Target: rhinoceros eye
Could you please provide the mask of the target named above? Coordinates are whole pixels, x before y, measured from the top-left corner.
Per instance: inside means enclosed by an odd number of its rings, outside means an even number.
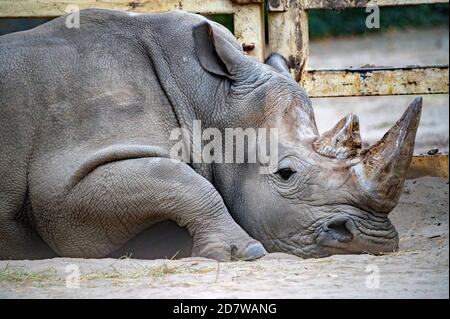
[[[279,169],[276,174],[280,176],[283,180],[287,181],[295,172],[289,168],[281,168],[283,169]]]

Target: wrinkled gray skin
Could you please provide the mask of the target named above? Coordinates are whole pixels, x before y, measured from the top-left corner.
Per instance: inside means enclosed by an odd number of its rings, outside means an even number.
[[[86,257],[114,256],[133,249],[120,247],[146,229],[145,250],[152,256],[171,256],[173,251],[223,260],[259,258],[267,252],[283,251],[305,257],[318,257],[338,253],[382,252],[395,250],[398,243],[397,234],[386,214],[395,206],[405,176],[398,172],[384,206],[373,196],[383,197],[383,191],[369,173],[376,170],[380,152],[355,150],[348,153],[333,134],[319,137],[309,99],[303,89],[290,78],[286,63],[280,56],[274,55],[264,65],[243,54],[236,40],[226,29],[197,15],[177,11],[161,14],[136,15],[102,10],[83,10],[80,29],[67,29],[64,16],[31,30],[0,37],[0,259],[44,258],[53,256]],[[258,164],[213,164],[191,165],[169,160],[169,152],[175,141],[169,141],[170,132],[177,127],[190,128],[194,119],[201,120],[203,128],[276,127],[280,130],[279,163],[270,174],[260,175]],[[351,116],[350,126],[337,127],[345,141],[358,135],[355,118]],[[419,100],[405,115],[417,119]],[[415,137],[404,133],[411,145]],[[411,119],[403,128],[411,130]],[[371,172],[360,165],[370,165]]]

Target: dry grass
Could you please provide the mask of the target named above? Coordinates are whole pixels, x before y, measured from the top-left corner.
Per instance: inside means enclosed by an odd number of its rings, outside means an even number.
[[[419,252],[418,250],[410,249],[406,250],[401,250],[390,252],[380,252],[378,255],[379,256],[396,256],[411,255],[418,254]],[[377,255],[373,255],[376,256],[378,256]]]
[[[216,271],[216,267],[207,267],[195,268],[184,265],[180,266],[176,265],[173,266],[166,263],[157,267],[151,267],[143,266],[135,271],[121,271],[113,266],[110,266],[111,270],[96,272],[92,272],[87,274],[81,275],[80,280],[85,282],[101,280],[124,281],[145,278],[158,278],[171,275],[182,274],[202,274]],[[37,272],[26,271],[23,267],[11,267],[8,265],[0,270],[0,284],[10,284],[24,286],[38,286],[58,283],[65,280],[63,278],[59,277],[55,269],[48,269],[43,271]]]
[[[27,285],[48,283],[52,280],[59,280],[59,278],[55,278],[55,272],[49,269],[39,272],[31,272],[27,271],[20,267],[11,267],[8,265],[1,270],[0,271],[0,284],[11,283],[19,285]]]
[[[82,276],[81,280],[107,280],[109,279],[126,280],[142,278],[155,278],[162,277],[170,275],[183,274],[199,274],[208,273],[216,270],[216,268],[210,267],[197,268],[193,268],[186,266],[171,266],[165,263],[161,266],[155,267],[148,267],[144,266],[140,269],[135,271],[127,272],[123,272],[116,269],[116,268],[111,265],[112,271],[102,272],[95,272]]]

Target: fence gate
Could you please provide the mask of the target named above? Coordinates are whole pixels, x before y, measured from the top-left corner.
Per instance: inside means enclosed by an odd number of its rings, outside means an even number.
[[[80,9],[97,8],[119,10],[142,13],[167,11],[173,9],[180,9],[205,15],[232,14],[234,21],[234,33],[249,55],[261,61],[272,52],[278,52],[288,58],[296,81],[303,86],[311,97],[339,97],[362,96],[401,95],[448,94],[449,88],[449,65],[412,66],[404,67],[378,67],[324,70],[308,69],[309,44],[308,29],[308,9],[338,9],[364,7],[368,5],[387,6],[396,6],[441,3],[448,3],[448,0],[274,0],[126,0],[0,0],[0,18],[23,17],[56,17],[64,14],[68,5],[77,5]],[[448,155],[438,155],[436,156],[417,156],[413,158],[412,169],[424,174],[448,178]],[[265,5],[268,11],[268,44],[265,43]]]

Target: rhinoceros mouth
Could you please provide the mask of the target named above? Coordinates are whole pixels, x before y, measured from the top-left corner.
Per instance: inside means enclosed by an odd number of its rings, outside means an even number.
[[[330,251],[330,254],[352,254],[363,253],[378,254],[397,251],[398,247],[398,234],[391,222],[387,217],[378,217],[365,212],[364,211],[363,216],[354,214],[344,214],[341,216],[335,217],[323,224],[317,237],[317,244],[326,251]]]
[[[365,211],[352,206],[345,205],[340,207],[310,223],[307,227],[303,227],[295,230],[284,236],[279,236],[265,237],[263,243],[268,251],[273,252],[283,252],[296,255],[303,258],[319,258],[326,257],[337,254],[362,254],[366,253],[376,255],[398,251],[398,234],[386,214],[376,214]]]

